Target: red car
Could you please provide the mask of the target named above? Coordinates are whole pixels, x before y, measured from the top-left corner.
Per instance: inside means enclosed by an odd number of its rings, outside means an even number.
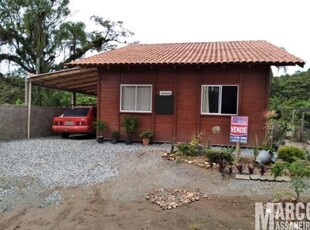
[[[58,133],[64,138],[68,138],[70,134],[95,134],[95,129],[92,123],[96,121],[96,107],[92,106],[76,106],[78,107],[73,107],[67,110],[61,115],[59,117],[55,117],[53,121],[53,125],[52,128],[53,132]]]

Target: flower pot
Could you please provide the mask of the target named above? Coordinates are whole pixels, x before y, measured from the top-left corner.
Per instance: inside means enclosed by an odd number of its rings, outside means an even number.
[[[258,155],[256,159],[256,162],[260,164],[264,164],[270,162],[270,161],[274,163],[276,159],[276,155],[271,151],[270,150],[266,151],[267,150],[261,150]]]
[[[143,145],[146,145],[144,146],[149,145],[150,139],[146,138],[145,138],[143,140],[142,138]]]
[[[132,138],[131,137],[127,137],[126,142],[125,141],[126,145],[131,145],[132,143]]]
[[[116,138],[112,138],[111,141],[112,144],[117,144],[118,143],[118,139]]]
[[[104,141],[103,137],[97,137],[96,139],[98,143],[103,143]]]

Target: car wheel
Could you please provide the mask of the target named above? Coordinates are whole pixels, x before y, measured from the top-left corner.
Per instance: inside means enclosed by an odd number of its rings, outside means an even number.
[[[96,131],[95,131],[91,133],[90,136],[92,138],[96,138]]]
[[[67,133],[62,133],[61,136],[63,138],[68,138],[69,136],[69,134]]]

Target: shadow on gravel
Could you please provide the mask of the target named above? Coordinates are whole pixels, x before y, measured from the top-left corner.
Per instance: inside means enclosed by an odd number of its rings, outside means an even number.
[[[66,139],[75,140],[84,140],[91,139],[95,139],[95,136],[86,134],[72,134],[74,135],[70,135],[69,138]]]

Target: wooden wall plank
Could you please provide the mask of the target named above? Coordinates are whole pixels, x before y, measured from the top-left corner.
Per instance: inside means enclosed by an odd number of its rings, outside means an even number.
[[[123,129],[120,125],[123,115],[136,115],[140,120],[139,132],[149,129],[154,129],[155,135],[153,140],[158,141],[170,142],[175,136],[177,141],[189,141],[194,132],[205,131],[204,141],[211,137],[213,144],[229,144],[230,120],[230,116],[200,115],[201,84],[233,85],[239,85],[239,96],[242,96],[242,100],[239,100],[239,115],[244,116],[249,116],[250,145],[255,139],[255,135],[257,135],[261,143],[264,135],[264,124],[263,113],[266,109],[266,102],[268,97],[269,81],[269,66],[236,66],[227,68],[222,66],[205,66],[198,69],[196,66],[192,67],[178,67],[168,66],[152,68],[148,67],[142,68],[128,68],[108,70],[101,70],[100,87],[100,118],[106,120],[109,126],[108,135],[114,130],[121,130],[122,138],[126,138]],[[156,96],[161,91],[172,91],[175,101],[175,108],[174,115],[155,115],[154,106],[151,114],[131,113],[120,113],[119,109],[120,101],[120,84],[153,84],[153,104]],[[221,131],[219,135],[214,135],[211,130],[213,126],[221,126]],[[135,138],[140,139],[137,135]]]

